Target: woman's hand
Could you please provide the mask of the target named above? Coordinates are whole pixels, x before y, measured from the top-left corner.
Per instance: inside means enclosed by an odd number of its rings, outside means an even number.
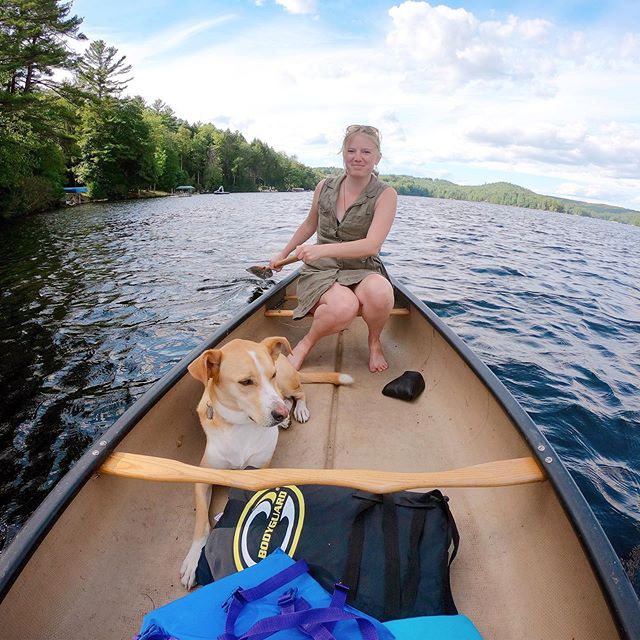
[[[296,247],[295,251],[295,255],[306,264],[311,263],[325,256],[325,251],[322,245],[312,244],[304,244]]]
[[[269,263],[269,267],[274,271],[279,272],[282,268],[282,266],[276,266],[275,262],[276,263],[285,259],[290,254],[283,252],[285,251],[280,251],[272,257]]]

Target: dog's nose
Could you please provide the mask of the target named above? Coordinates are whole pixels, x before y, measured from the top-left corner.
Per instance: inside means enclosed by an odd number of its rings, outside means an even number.
[[[284,419],[289,416],[289,412],[287,407],[283,402],[274,408],[271,413],[272,419],[279,421]]]

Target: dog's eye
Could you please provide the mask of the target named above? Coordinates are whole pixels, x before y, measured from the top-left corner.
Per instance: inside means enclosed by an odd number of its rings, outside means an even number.
[[[274,379],[276,377],[276,373],[275,370],[271,377],[271,379]]]
[[[244,386],[249,386],[253,384],[254,384],[254,382],[251,378],[247,378],[247,379],[240,380],[239,383],[240,384]]]

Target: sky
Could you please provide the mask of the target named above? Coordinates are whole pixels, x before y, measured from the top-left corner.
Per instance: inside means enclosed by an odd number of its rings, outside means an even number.
[[[383,157],[379,172],[447,179],[462,185],[507,181],[544,194],[640,209],[640,2],[636,0],[537,0],[451,1],[441,4],[418,1],[332,0],[74,0],[71,12],[83,18],[82,32],[91,40],[103,39],[131,64],[133,77],[126,94],[142,96],[149,104],[159,98],[189,123],[210,122],[220,128],[240,131],[249,142],[256,138],[310,166],[341,166],[340,148],[345,127],[350,124],[371,124],[381,129]]]

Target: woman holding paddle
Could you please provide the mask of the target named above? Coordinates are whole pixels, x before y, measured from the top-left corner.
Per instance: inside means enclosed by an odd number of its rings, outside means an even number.
[[[276,263],[293,252],[304,264],[298,282],[298,303],[293,316],[297,320],[309,313],[314,314],[310,330],[295,347],[288,359],[299,370],[307,354],[320,339],[345,329],[360,311],[368,327],[369,369],[373,372],[385,371],[388,367],[380,340],[381,333],[393,306],[393,291],[378,254],[392,226],[397,206],[397,192],[378,179],[374,168],[381,158],[380,135],[376,128],[363,125],[352,125],[347,127],[342,146],[345,174],[324,178],[316,187],[309,214],[282,250],[271,259],[270,267],[278,270]],[[317,232],[317,244],[302,244]]]

